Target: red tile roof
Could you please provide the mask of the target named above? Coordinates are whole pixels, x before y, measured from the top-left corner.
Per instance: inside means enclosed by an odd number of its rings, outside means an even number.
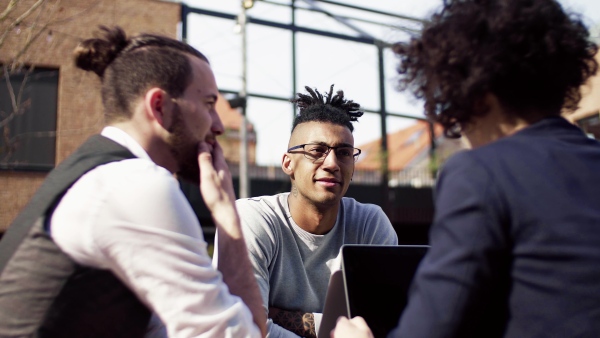
[[[426,151],[430,145],[429,126],[428,122],[419,120],[409,127],[400,130],[389,134],[387,139],[388,145],[388,167],[390,171],[402,170],[414,159],[424,151]],[[381,146],[381,138],[360,146],[356,146],[363,151],[359,159],[356,164],[356,169],[361,170],[375,170],[380,168],[381,164],[381,156],[380,152]],[[442,135],[443,129],[440,125],[435,125],[435,132],[436,138]]]
[[[571,114],[567,114],[566,117],[573,122],[574,121],[596,114],[600,111],[600,72],[590,78],[587,83],[580,88],[580,92],[582,96],[577,110]],[[596,61],[600,63],[600,51],[596,55]]]

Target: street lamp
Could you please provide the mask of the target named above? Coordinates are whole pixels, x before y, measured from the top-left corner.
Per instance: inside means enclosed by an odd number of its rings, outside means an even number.
[[[247,10],[248,9],[252,8],[254,4],[254,0],[242,0],[242,4],[243,8]]]
[[[247,87],[247,45],[246,30],[247,18],[246,11],[254,5],[254,0],[242,0],[241,4],[242,6],[240,15],[238,17],[238,23],[240,30],[240,34],[242,38],[242,87],[239,93],[239,98],[244,102],[241,104],[242,118],[240,129],[240,136],[241,140],[240,145],[239,184],[239,198],[246,198],[250,197],[250,193],[248,169],[248,141],[247,122],[246,109]]]

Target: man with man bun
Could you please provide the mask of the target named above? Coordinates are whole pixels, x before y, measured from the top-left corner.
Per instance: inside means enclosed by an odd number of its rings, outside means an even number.
[[[341,267],[340,247],[345,244],[379,244],[398,245],[397,236],[388,218],[379,206],[360,203],[352,198],[344,197],[353,176],[355,163],[361,151],[354,147],[353,124],[363,114],[359,104],[345,98],[341,89],[334,94],[332,85],[329,91],[323,94],[306,86],[307,94],[300,93],[291,101],[298,105],[300,111],[294,120],[287,150],[282,156],[282,169],[290,178],[292,192],[238,200],[237,205],[242,221],[243,230],[258,283],[263,299],[264,312],[270,317],[267,324],[269,337],[315,337],[331,274]]]
[[[177,40],[150,34],[127,37],[121,28],[101,28],[102,37],[85,40],[75,49],[75,63],[79,68],[96,73],[100,78],[106,126],[99,135],[93,136],[52,172],[28,205],[13,223],[0,243],[0,337],[140,337],[151,333],[153,337],[261,337],[265,331],[266,316],[262,310],[260,294],[253,275],[236,210],[231,177],[216,137],[224,130],[215,108],[218,92],[214,77],[206,57],[195,49]],[[173,175],[199,184],[201,193],[219,231],[220,264],[213,269],[199,223]],[[152,317],[153,331],[148,331]]]

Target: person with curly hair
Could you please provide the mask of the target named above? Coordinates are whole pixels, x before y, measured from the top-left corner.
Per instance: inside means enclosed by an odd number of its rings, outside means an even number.
[[[242,222],[242,227],[262,297],[264,309],[268,316],[267,329],[270,337],[316,337],[330,277],[341,265],[340,247],[344,244],[385,244],[396,245],[398,241],[395,231],[386,215],[378,205],[360,203],[351,198],[344,197],[353,175],[355,162],[361,151],[354,147],[353,124],[362,114],[359,104],[345,98],[342,90],[333,93],[333,84],[325,95],[306,86],[307,94],[299,93],[291,102],[296,103],[300,110],[293,122],[291,135],[286,151],[282,157],[282,169],[291,179],[291,192],[237,200],[237,206]]]
[[[167,37],[149,34],[127,37],[123,29],[102,27],[100,37],[83,40],[74,52],[76,66],[99,76],[106,126],[99,135],[94,135],[52,171],[29,204],[13,223],[0,243],[0,337],[264,337],[266,321],[257,284],[253,276],[236,208],[231,176],[216,136],[224,132],[224,128],[215,109],[218,91],[213,73],[205,56],[185,43]],[[219,232],[220,263],[213,267],[199,222],[173,174],[197,184]]]
[[[600,188],[600,143],[587,137],[579,128],[566,121],[561,115],[576,108],[580,97],[579,89],[599,67],[593,56],[598,52],[579,16],[566,13],[556,0],[446,0],[441,10],[425,25],[421,35],[395,47],[400,63],[401,86],[425,101],[425,113],[432,120],[441,124],[449,137],[465,137],[473,148],[454,155],[443,167],[436,186],[436,211],[429,238],[431,247],[414,277],[408,301],[397,326],[387,337],[597,337],[600,331]],[[372,337],[368,324],[361,318],[341,318],[332,337]]]

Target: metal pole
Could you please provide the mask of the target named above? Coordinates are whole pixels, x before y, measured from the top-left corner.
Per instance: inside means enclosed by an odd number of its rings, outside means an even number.
[[[242,85],[239,96],[243,100],[242,111],[242,119],[240,129],[240,136],[241,140],[240,145],[239,182],[239,198],[246,198],[250,197],[249,181],[248,174],[248,143],[247,120],[246,112],[247,100],[247,47],[246,24],[247,24],[246,7],[244,4],[244,0],[241,1],[242,10],[239,19],[240,31],[242,39]]]
[[[292,29],[292,93],[291,97],[295,98],[297,93],[297,85],[296,83],[297,79],[296,66],[297,68],[296,49],[297,45],[296,38],[296,31]],[[291,21],[292,26],[296,26],[296,11],[295,0],[292,0],[291,7],[291,15],[292,23]],[[292,116],[292,124],[296,115],[297,106],[294,102]]]
[[[430,173],[433,180],[437,179],[438,165],[438,160],[436,154],[436,146],[437,146],[436,142],[435,127],[433,122],[429,121],[428,122],[429,127],[430,143],[429,157],[430,165]]]
[[[186,4],[182,4],[181,7],[181,37],[183,42],[187,42],[187,19],[189,12],[189,8]]]
[[[387,138],[387,122],[385,87],[384,53],[384,47],[382,42],[378,41],[377,43],[378,53],[379,72],[380,100],[381,136],[381,150],[382,154],[381,159],[381,189],[383,197],[382,208],[389,216],[390,209],[389,181],[389,156]]]

